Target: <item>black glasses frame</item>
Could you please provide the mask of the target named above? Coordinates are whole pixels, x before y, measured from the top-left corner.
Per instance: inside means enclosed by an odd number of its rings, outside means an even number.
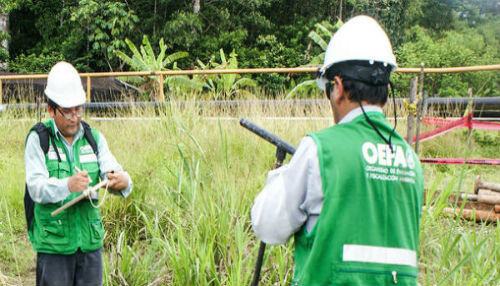
[[[58,106],[56,108],[61,114],[64,117],[68,120],[72,119],[74,115],[75,116],[78,118],[81,118],[83,114],[83,110],[84,110],[83,106],[77,107],[78,108],[74,111],[65,112],[62,108]]]
[[[325,85],[325,89],[326,97],[330,100],[331,95],[331,91],[332,89],[335,85],[335,83],[331,81],[328,81]]]

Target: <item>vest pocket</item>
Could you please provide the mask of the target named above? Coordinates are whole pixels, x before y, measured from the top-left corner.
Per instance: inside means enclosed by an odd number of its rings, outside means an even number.
[[[66,221],[62,219],[41,219],[41,241],[43,244],[54,245],[64,245],[68,244],[67,227]]]
[[[90,163],[81,163],[81,168],[82,170],[86,170],[93,181],[97,183],[99,178],[99,164],[98,166],[97,162],[92,162]]]
[[[101,243],[105,233],[103,225],[101,219],[96,219],[98,220],[91,220],[89,221],[90,225],[90,239],[91,244],[99,244]]]
[[[54,177],[62,179],[63,178],[70,177],[71,175],[70,166],[69,168],[69,163],[65,161],[60,162],[54,161],[51,161],[47,162],[47,169],[49,173],[49,177]]]
[[[92,251],[97,249],[102,246],[103,238],[105,233],[99,209],[95,208],[91,206],[90,202],[86,201],[80,205],[80,212],[82,220],[81,223],[82,233],[81,242],[81,248],[83,252]]]
[[[367,267],[365,268],[361,266],[355,267],[340,267],[338,266],[333,268],[333,277],[334,285],[343,285],[345,284],[362,285],[370,284],[368,285],[416,285],[417,279],[416,281],[417,276],[415,273],[411,273],[411,271],[402,271],[396,267],[393,269],[388,268],[384,269],[372,269]]]

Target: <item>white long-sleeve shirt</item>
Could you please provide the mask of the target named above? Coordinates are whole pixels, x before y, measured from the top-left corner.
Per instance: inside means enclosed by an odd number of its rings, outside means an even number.
[[[257,237],[267,244],[282,244],[287,242],[291,236],[305,224],[307,232],[312,230],[321,212],[323,201],[323,195],[317,148],[315,141],[307,135],[301,141],[289,163],[279,168],[270,171],[264,188],[255,199],[251,212],[252,227]],[[350,122],[356,117],[362,114],[361,108],[356,108],[349,112],[338,124]],[[364,107],[366,112],[383,112],[381,107],[369,105]]]
[[[32,132],[27,139],[24,158],[25,162],[26,180],[29,193],[33,201],[37,203],[55,203],[63,200],[71,194],[68,188],[68,178],[58,179],[54,177],[50,178],[46,165],[44,153],[40,146],[39,136],[36,132]],[[110,170],[123,171],[121,166],[109,150],[107,142],[104,136],[100,132],[98,146],[98,162],[100,169],[100,177],[105,180],[106,171]],[[59,131],[54,122],[55,132],[56,136],[62,141],[67,151],[70,158],[66,158],[65,153],[60,153],[61,158],[74,162],[73,153],[73,148]],[[133,186],[132,181],[128,173],[124,172],[128,179],[128,186],[124,189],[113,193],[126,197],[131,193]],[[74,137],[73,143],[84,137],[84,131],[81,123],[79,129]]]

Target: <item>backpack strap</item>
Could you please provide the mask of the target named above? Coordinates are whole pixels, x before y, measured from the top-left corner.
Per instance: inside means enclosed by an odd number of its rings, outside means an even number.
[[[48,127],[47,127],[41,122],[39,122],[36,124],[31,128],[29,133],[33,132],[34,131],[38,134],[40,143],[40,145],[45,155],[48,151],[49,147],[49,136],[51,132]]]
[[[93,151],[96,156],[98,155],[98,147],[92,132],[91,128],[89,124],[82,120],[81,119],[81,123],[83,127],[84,131],[84,136],[91,146]]]
[[[45,155],[47,154],[49,149],[49,142],[51,141],[58,158],[58,161],[61,162],[60,156],[55,144],[54,136],[51,130],[41,122],[36,123],[30,130],[28,134],[34,131],[38,134],[40,146]],[[25,189],[24,202],[25,214],[27,225],[28,232],[31,228],[34,215],[34,202],[31,197],[28,190],[27,184],[25,182]]]
[[[54,135],[51,129],[46,126],[41,122],[39,122],[33,126],[30,130],[30,132],[34,131],[38,134],[41,148],[45,155],[46,153],[47,155],[49,148],[49,143],[53,145],[54,151],[55,151],[59,162],[61,162],[61,158],[55,143]]]

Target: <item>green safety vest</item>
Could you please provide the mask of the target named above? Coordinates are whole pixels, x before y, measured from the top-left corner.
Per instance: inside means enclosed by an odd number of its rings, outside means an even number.
[[[88,199],[83,200],[53,217],[50,213],[71,200],[79,196],[81,192],[70,194],[65,200],[56,203],[34,204],[34,218],[28,232],[35,251],[43,253],[56,254],[74,254],[79,248],[83,253],[99,249],[103,244],[104,230],[100,210],[92,206]],[[99,182],[99,167],[96,156],[93,152],[92,148],[85,137],[73,142],[73,149],[74,163],[71,162],[64,144],[55,136],[55,143],[62,161],[59,162],[52,144],[49,144],[49,149],[45,156],[47,169],[50,177],[61,179],[72,176],[76,172],[74,167],[87,171],[92,181],[89,185],[93,186]],[[54,121],[50,120],[44,123],[55,135]],[[97,143],[99,139],[99,131],[91,129],[92,135]]]
[[[417,285],[418,264],[417,253],[419,241],[419,223],[423,199],[423,179],[421,166],[418,157],[400,135],[396,133],[392,136],[393,153],[368,123],[362,114],[348,123],[340,124],[309,135],[314,139],[318,149],[318,155],[324,199],[321,212],[313,229],[308,233],[304,227],[295,234],[295,259],[294,285]],[[392,129],[386,122],[385,117],[381,112],[367,112],[368,117],[387,139]]]

